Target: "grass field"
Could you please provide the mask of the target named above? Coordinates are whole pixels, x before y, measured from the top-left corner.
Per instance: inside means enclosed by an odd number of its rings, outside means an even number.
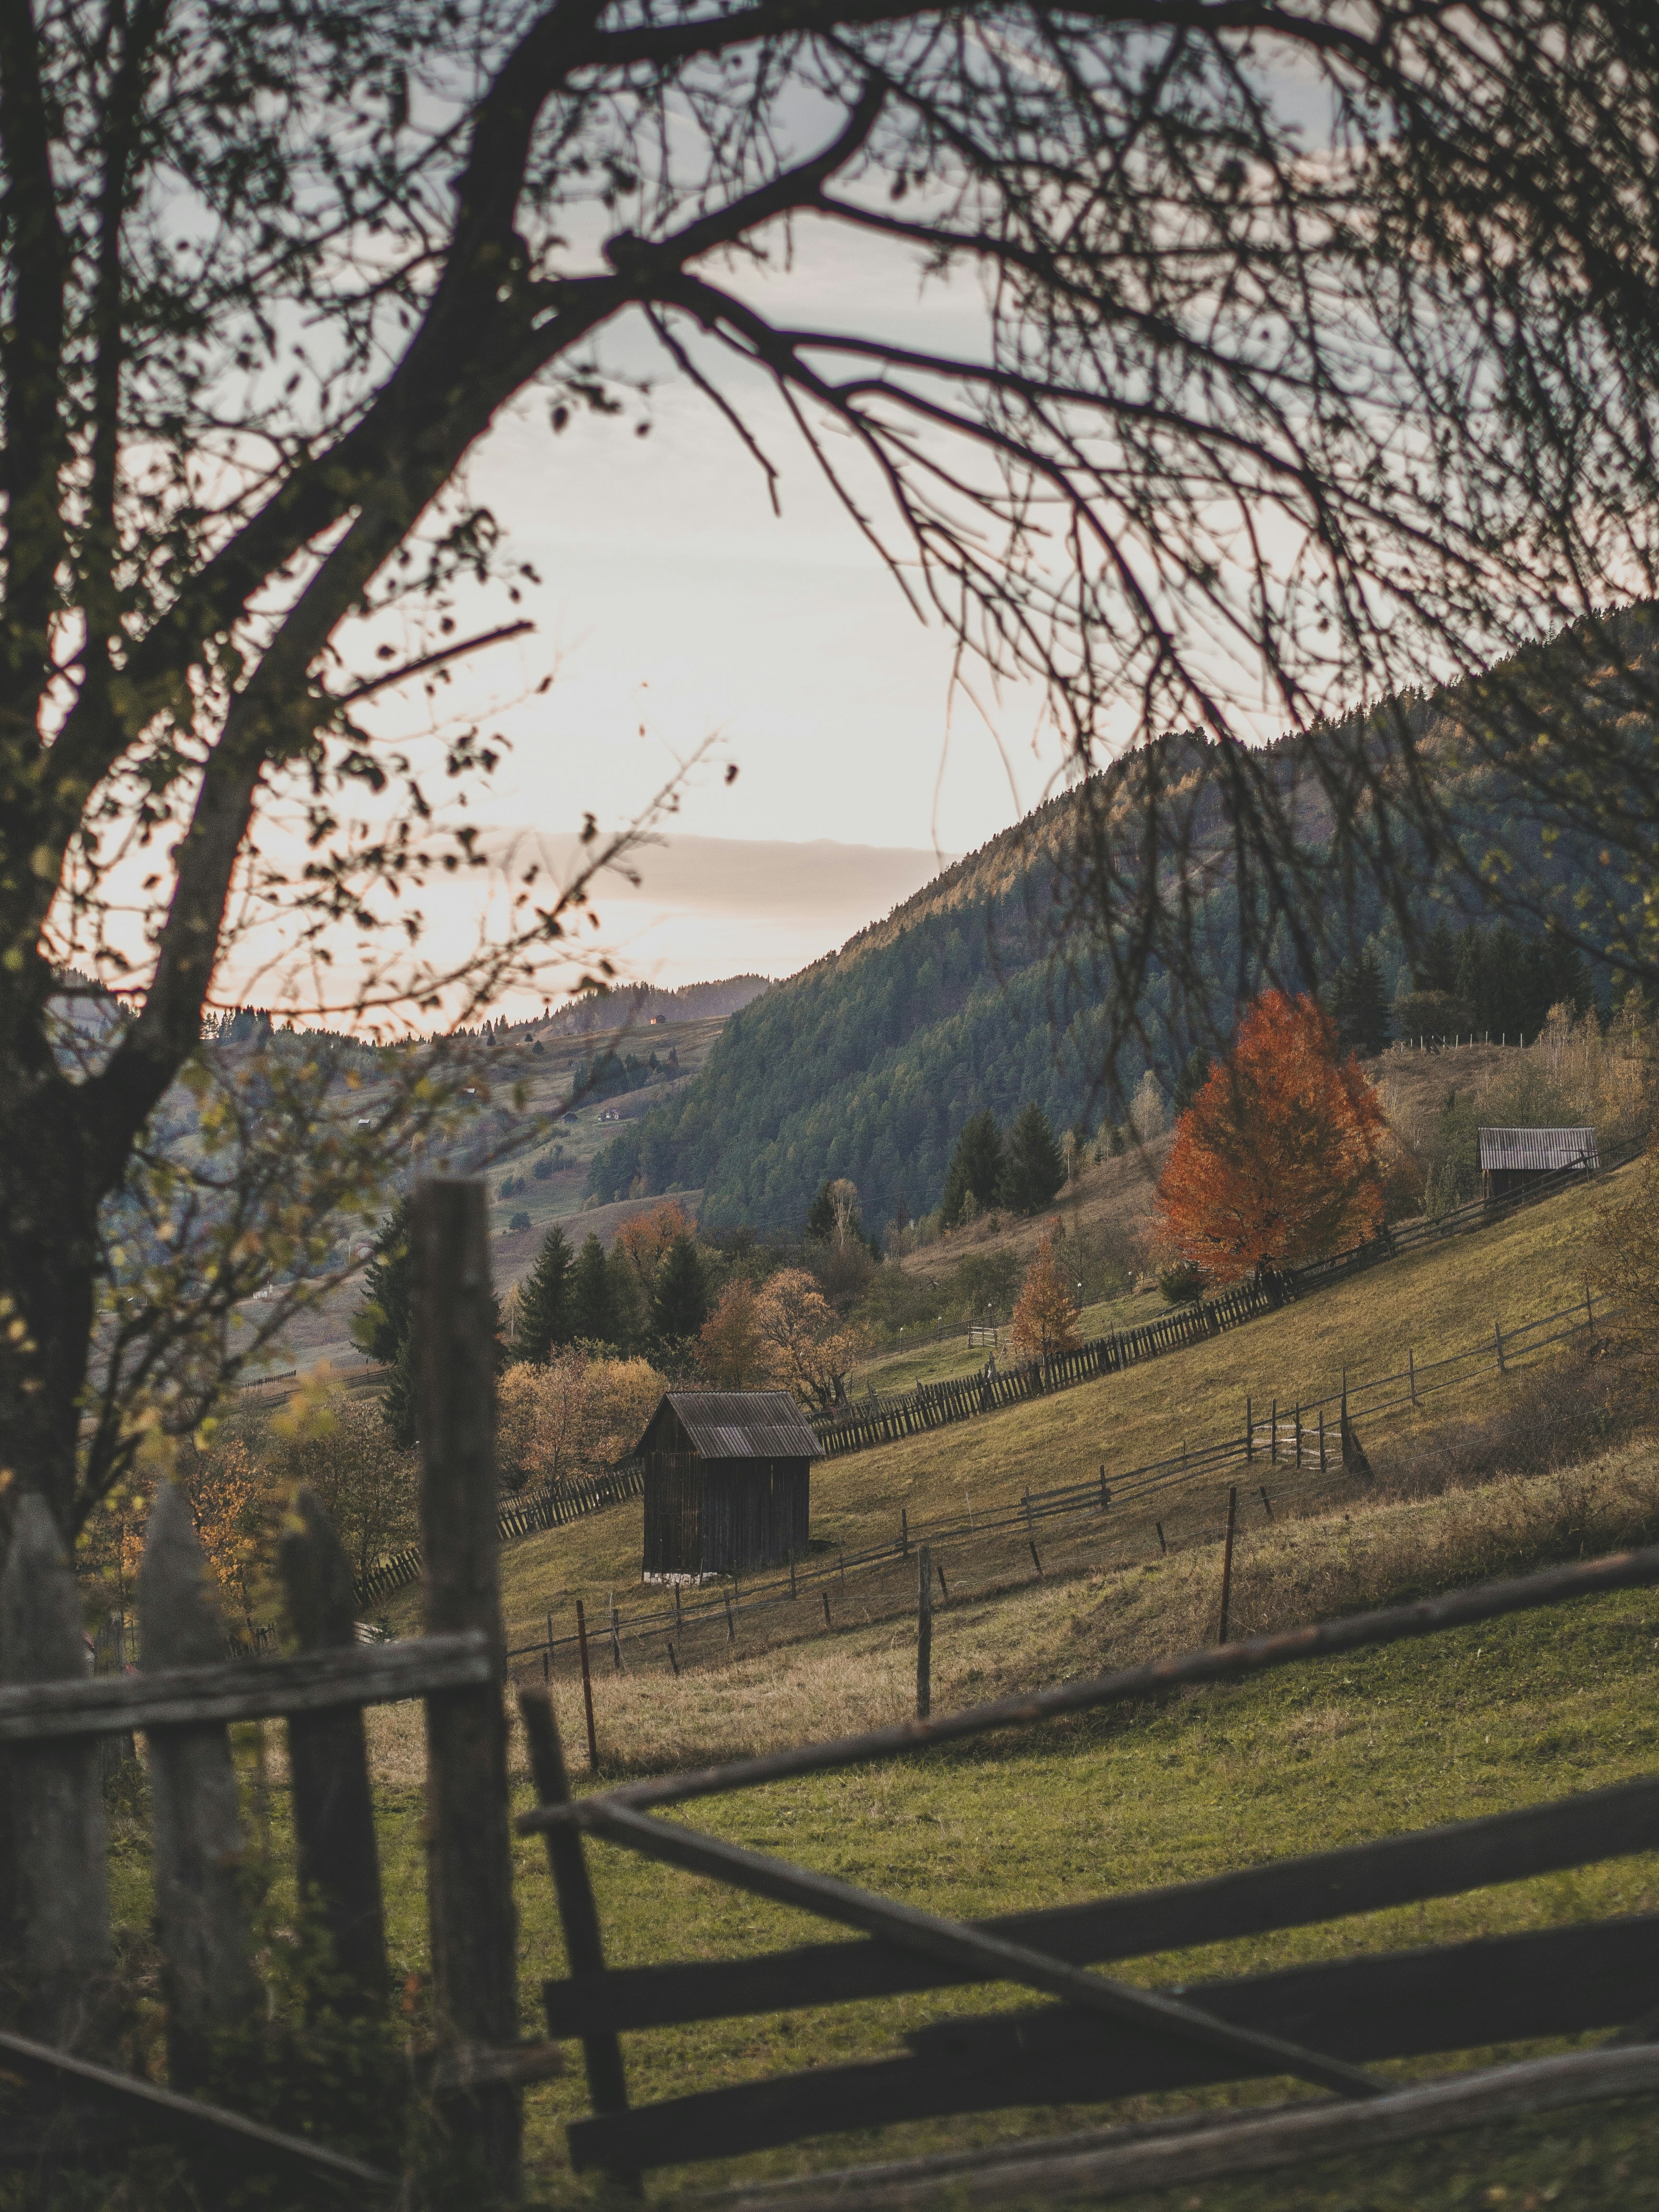
[[[1592,1214],[1583,1194],[1567,1193],[1488,1230],[1383,1266],[1217,1338],[1119,1375],[926,1435],[826,1462],[813,1472],[811,1532],[815,1546],[856,1547],[895,1538],[902,1508],[915,1520],[1018,1499],[1024,1487],[1045,1488],[1134,1467],[1242,1428],[1247,1393],[1260,1409],[1334,1389],[1345,1366],[1358,1375],[1403,1366],[1408,1345],[1421,1360],[1480,1341],[1497,1316],[1507,1328],[1580,1297]],[[568,1633],[576,1595],[595,1608],[640,1602],[639,1508],[629,1504],[506,1547],[501,1556],[503,1603],[512,1643],[529,1642],[552,1611],[557,1632]],[[1498,1407],[1528,1386],[1525,1368],[1475,1382],[1390,1429],[1397,1450],[1432,1434],[1461,1407]],[[1172,1541],[1196,1540],[1214,1532],[1224,1486],[1212,1483],[1156,1509]],[[1113,1557],[1135,1557],[1158,1549],[1151,1510],[1113,1516]],[[390,1626],[412,1627],[419,1601],[411,1590],[386,1609]]]
[[[697,1805],[697,1825],[927,1907],[967,1917],[1121,1892],[1540,1800],[1652,1771],[1659,1747],[1659,1592],[1607,1598],[1146,1707]],[[1504,1480],[1434,1498],[1354,1504],[1329,1517],[1256,1530],[1239,1556],[1239,1606],[1249,1626],[1317,1616],[1659,1534],[1659,1448],[1640,1442],[1570,1473]],[[1143,2212],[1260,2212],[1279,2205],[1319,2212],[1445,2212],[1474,2205],[1659,2208],[1659,2100],[1567,2115],[1273,2177],[1145,2197]],[[660,1766],[895,1717],[915,1680],[909,1632],[884,1624],[692,1674],[600,1683],[601,1731],[629,1766]],[[953,1600],[936,1619],[937,1709],[1174,1648],[1201,1635],[1218,1571],[1214,1547],[1194,1547],[1156,1567],[1051,1577],[993,1601]],[[1659,1857],[1639,1857],[1329,1924],[1136,1961],[1121,1970],[1147,1984],[1659,1909]],[[630,2036],[626,2048],[634,2100],[890,2051],[923,2022],[1019,2002],[1011,1991],[965,1990]],[[596,1845],[589,1847],[611,1963],[735,1955],[824,1934],[805,1917]],[[1211,2106],[1245,2106],[1285,2094],[1282,2083],[1093,2106],[1018,2109],[836,2138],[653,2180],[653,2200],[694,2185]],[[400,1979],[425,1972],[419,1709],[371,1715],[392,1950]],[[527,2097],[533,2202],[557,2206],[605,2198],[565,2163],[562,2123],[586,2108],[574,2053],[571,2072]],[[539,1844],[516,1845],[523,2024],[533,2034],[540,1978],[563,1970],[556,1911]],[[117,1917],[141,1928],[148,1919],[147,1863],[136,1849],[117,1859]],[[579,1741],[578,1698],[565,1686],[556,1695],[567,1741]],[[280,1790],[271,1825],[276,1856],[286,1854]],[[1437,2070],[1428,2059],[1391,2069],[1407,2075]],[[1456,2061],[1522,2055],[1521,2045]]]

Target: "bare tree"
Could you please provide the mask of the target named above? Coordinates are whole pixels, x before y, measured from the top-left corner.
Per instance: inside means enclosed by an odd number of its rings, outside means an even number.
[[[445,968],[417,923],[422,871],[477,857],[469,832],[434,856],[423,775],[376,717],[395,680],[435,684],[455,653],[458,594],[481,580],[514,599],[533,583],[465,488],[465,458],[507,401],[539,385],[556,431],[574,407],[623,404],[594,346],[632,315],[769,471],[721,359],[771,377],[805,443],[907,591],[994,671],[1042,679],[1081,761],[1103,741],[1195,724],[1224,748],[1241,900],[1277,899],[1294,873],[1277,786],[1239,744],[1241,703],[1301,722],[1431,664],[1455,670],[1650,579],[1654,29],[1638,9],[1504,0],[1449,10],[1409,0],[1088,0],[963,9],[880,1],[346,0],[255,14],[230,0],[10,0],[0,10],[0,389],[5,434],[0,917],[0,1461],[71,1520],[110,1207],[185,1069],[235,931],[276,925],[333,1012],[471,1007],[565,939],[569,907],[529,880],[491,957]],[[810,222],[981,288],[983,340],[956,352],[769,317],[750,272]],[[1117,972],[1132,976],[1176,882],[1150,839],[1145,880],[1076,877],[1109,919]],[[131,1014],[87,1063],[61,1051],[53,991],[69,960],[131,988]],[[1401,744],[1319,768],[1327,805],[1410,787],[1416,757]],[[459,732],[445,766],[463,782],[489,773],[489,735]],[[1374,802],[1352,865],[1374,858],[1396,817]]]

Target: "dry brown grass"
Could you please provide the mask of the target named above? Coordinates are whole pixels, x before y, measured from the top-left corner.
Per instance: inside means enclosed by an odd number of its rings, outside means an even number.
[[[1290,1520],[1248,1520],[1236,1550],[1231,1626],[1237,1635],[1264,1632],[1654,1540],[1659,1534],[1659,1442],[1647,1437],[1579,1464],[1404,1498],[1380,1480],[1367,1495]],[[892,1723],[913,1709],[915,1636],[902,1616],[805,1642],[702,1663],[677,1679],[659,1671],[600,1672],[594,1682],[602,1763],[610,1772],[663,1771]],[[1202,1644],[1215,1633],[1220,1547],[1206,1541],[1136,1565],[1080,1567],[997,1595],[955,1597],[935,1612],[934,1709],[938,1711],[1161,1656]],[[553,1685],[562,1730],[573,1747],[584,1740],[580,1685],[567,1677]],[[391,1720],[378,1721],[377,1758],[398,1759]]]

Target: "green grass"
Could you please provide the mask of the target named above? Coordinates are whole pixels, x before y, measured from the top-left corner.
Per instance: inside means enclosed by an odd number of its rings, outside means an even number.
[[[1594,1788],[1653,1770],[1659,1748],[1659,1593],[1638,1591],[1152,1705],[696,1805],[696,1825],[933,1910],[969,1917],[1135,1889]],[[1571,1476],[1540,1477],[1254,1532],[1238,1562],[1241,1601],[1271,1618],[1326,1613],[1618,1540],[1659,1501],[1659,1454],[1638,1444]],[[1319,2212],[1508,2203],[1638,2208],[1659,2207],[1658,2101],[1566,2115],[1297,2173],[1203,2187],[1195,2200],[1212,2212],[1290,2205]],[[1141,1648],[1185,1642],[1217,1558],[1196,1548],[1154,1567],[1035,1582],[994,1603],[954,1598],[935,1620],[936,1710],[1025,1682],[1086,1674]],[[879,1624],[672,1680],[640,1674],[598,1684],[602,1741],[635,1766],[669,1763],[644,1743],[654,1708],[703,1715],[706,1756],[748,1746],[753,1730],[744,1699],[797,1688],[781,1718],[788,1738],[841,1727],[828,1685],[901,1707],[914,1658],[906,1631]],[[1132,1962],[1115,1970],[1152,1984],[1659,1909],[1659,1854],[1329,1923]],[[626,2042],[634,2101],[892,2051],[909,2027],[1022,2002],[1007,1990],[957,1991],[633,2035]],[[593,1844],[588,1847],[611,1963],[739,1955],[826,1933],[809,1917]],[[1103,2106],[1016,2109],[830,2139],[653,2180],[653,2197],[691,2186],[1285,2095],[1282,2082]],[[390,1942],[399,1980],[427,1966],[418,1708],[371,1715]],[[532,2202],[567,2205],[605,2192],[568,2170],[562,2124],[586,2109],[575,2052],[569,2073],[526,2098]],[[522,2027],[536,2034],[539,1982],[565,1966],[553,1893],[539,1844],[516,1843]],[[147,1859],[136,1844],[117,1860],[117,1918],[141,1927],[148,1918]],[[1516,2054],[1520,2046],[1400,2065],[1404,2076]],[[561,1723],[574,1749],[580,1704],[570,1683],[558,1685]],[[1190,2212],[1193,2191],[1144,2198],[1145,2212]],[[271,1826],[278,1862],[287,1850],[279,1793]],[[684,1719],[661,1739],[678,1758]]]
[[[816,1543],[856,1548],[896,1537],[902,1508],[915,1520],[1018,1500],[1024,1487],[1047,1488],[1146,1463],[1241,1428],[1247,1393],[1260,1410],[1336,1389],[1345,1367],[1358,1376],[1403,1366],[1408,1346],[1423,1360],[1479,1342],[1497,1316],[1509,1328],[1581,1296],[1592,1214],[1582,1194],[1567,1193],[1493,1228],[1389,1263],[1206,1342],[1115,1376],[922,1436],[821,1463],[812,1475],[811,1531]],[[512,1641],[529,1641],[550,1609],[566,1632],[577,1595],[596,1607],[640,1601],[640,1510],[632,1504],[505,1547],[501,1557],[503,1605]],[[1503,1382],[1490,1376],[1430,1403],[1415,1426],[1425,1436],[1455,1411],[1498,1404],[1523,1381],[1524,1370]],[[1212,1485],[1157,1508],[1172,1537],[1200,1534],[1213,1526],[1221,1490]],[[1151,1510],[1117,1524],[1121,1549],[1155,1548]],[[403,1631],[414,1627],[419,1602],[413,1590],[387,1607],[386,1619]],[[1395,1433],[1412,1434],[1412,1424],[1395,1421]]]

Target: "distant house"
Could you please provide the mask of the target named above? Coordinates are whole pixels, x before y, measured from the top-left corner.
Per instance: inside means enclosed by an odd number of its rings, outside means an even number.
[[[811,1462],[823,1455],[823,1448],[793,1397],[787,1392],[674,1392],[663,1396],[636,1449],[644,1463],[643,1575],[647,1581],[690,1581],[781,1565],[808,1548]]]
[[[622,1115],[620,1108],[611,1107],[601,1109],[599,1118],[601,1122],[612,1122],[620,1121]]]
[[[1570,1170],[1593,1173],[1600,1167],[1596,1136],[1594,1127],[1530,1128],[1480,1128],[1479,1133],[1479,1162],[1486,1198],[1497,1200],[1522,1190],[1543,1177]]]

